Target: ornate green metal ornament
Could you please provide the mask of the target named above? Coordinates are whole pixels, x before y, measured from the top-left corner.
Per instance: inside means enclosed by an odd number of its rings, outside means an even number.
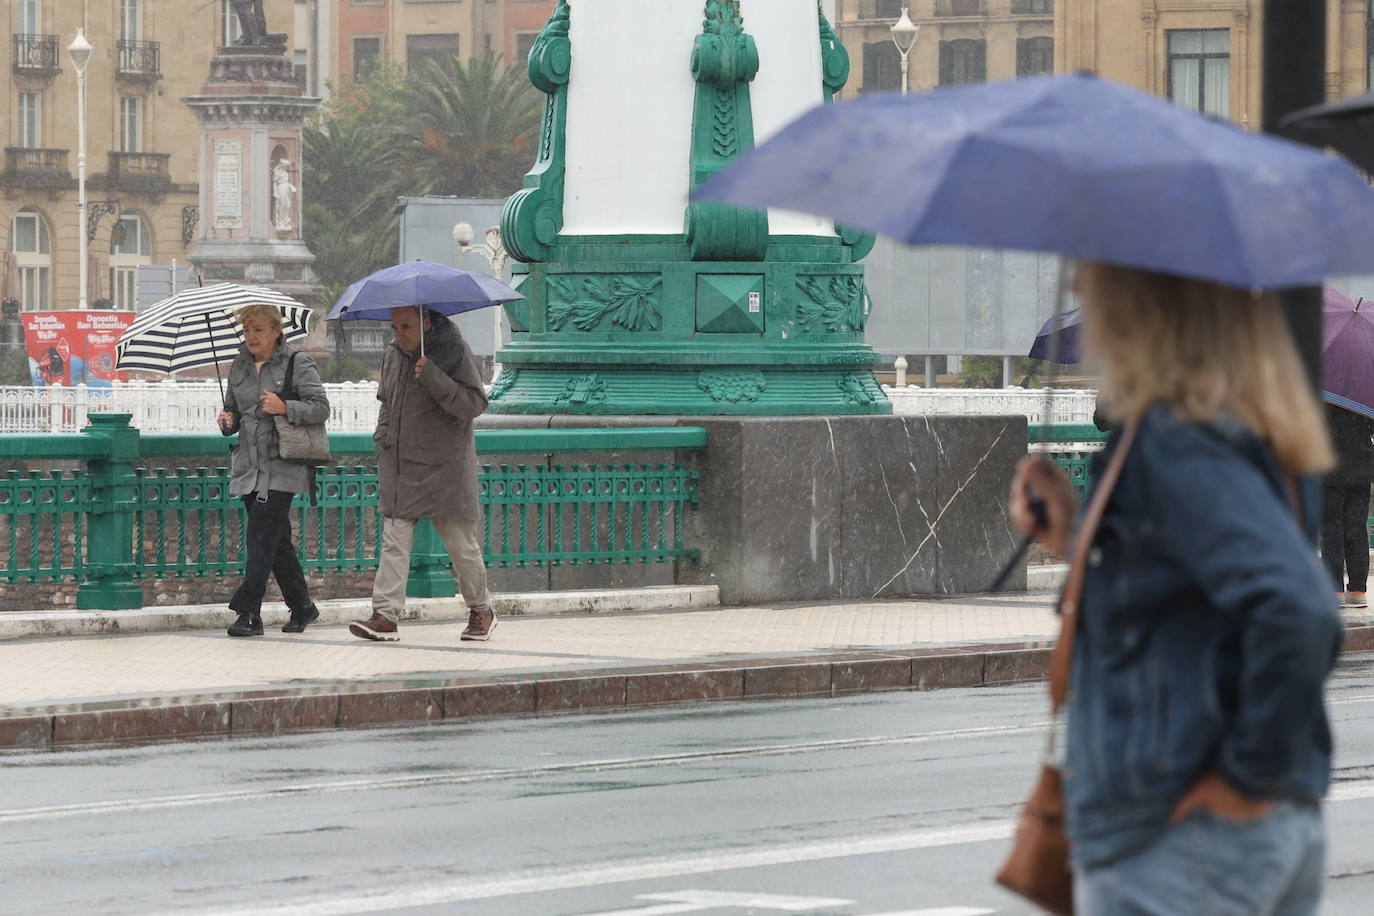
[[[563,225],[564,178],[566,163],[567,86],[571,70],[571,45],[568,37],[570,16],[569,0],[558,0],[556,8],[534,43],[528,61],[528,72],[533,85],[546,95],[541,125],[539,152],[535,165],[524,179],[524,187],[505,202],[501,221],[502,238],[507,249],[518,260],[527,262],[544,260]]]
[[[693,120],[690,187],[696,188],[740,154],[754,146],[752,111],[748,86],[759,70],[759,57],[754,39],[744,31],[738,0],[707,0],[703,34],[696,38],[691,57],[692,74],[697,83]],[[766,213],[714,203],[691,203],[686,210],[686,232],[692,260],[763,260],[768,244],[768,222]]]
[[[832,234],[772,235],[767,214],[727,206],[688,204],[679,233],[571,235],[563,231],[569,93],[578,91],[572,76],[571,16],[604,14],[593,4],[560,0],[530,55],[530,78],[546,97],[539,156],[522,189],[506,203],[501,229],[517,262],[512,283],[528,298],[508,306],[514,342],[499,355],[504,372],[489,394],[492,414],[881,414],[892,410],[871,372],[876,356],[863,339],[868,301],[858,260],[870,250],[873,237],[839,228]],[[693,188],[754,144],[754,115],[750,87],[764,62],[740,14],[741,0],[704,0],[701,33],[683,35],[681,64],[694,78],[688,174],[663,178]],[[815,87],[816,99],[828,99],[843,86],[849,71],[848,55],[823,15],[818,15],[823,85]],[[589,51],[582,67],[619,66]],[[617,24],[609,18],[595,21],[596,34]],[[594,189],[578,187],[583,203]],[[628,142],[622,137],[606,137],[607,144]],[[771,64],[787,68],[793,57]]]

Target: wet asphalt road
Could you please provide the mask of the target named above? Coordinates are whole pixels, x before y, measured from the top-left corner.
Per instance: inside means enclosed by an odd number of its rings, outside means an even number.
[[[0,815],[0,913],[455,913],[496,916],[820,913],[850,916],[968,916],[1033,912],[989,883],[1038,756],[1045,703],[1042,684],[1010,688],[887,694],[839,700],[719,704],[610,715],[533,719],[278,738],[0,756],[5,792]],[[1374,893],[1374,656],[1344,666],[1330,691],[1340,750],[1335,798],[1327,808],[1332,841],[1326,914],[1368,914]]]

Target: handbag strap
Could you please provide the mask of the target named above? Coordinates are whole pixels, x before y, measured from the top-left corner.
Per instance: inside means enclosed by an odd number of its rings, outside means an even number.
[[[294,377],[294,365],[298,352],[293,351],[288,360],[288,365],[284,378],[280,396],[283,400],[290,399],[295,400]]]
[[[1069,676],[1089,550],[1111,494],[1119,478],[1135,435],[1137,424],[1133,421],[1124,427],[1121,438],[1099,480],[1083,516],[1082,523],[1075,539],[1067,581],[1060,596],[1058,608],[1061,618],[1061,628],[1049,662],[1049,683],[1052,713],[1058,714],[1067,699]]]

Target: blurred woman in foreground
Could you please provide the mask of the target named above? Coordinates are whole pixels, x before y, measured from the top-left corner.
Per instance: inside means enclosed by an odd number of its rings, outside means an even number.
[[[1110,457],[1131,425],[1136,435],[1089,552],[1072,662],[1064,786],[1077,912],[1091,916],[1165,916],[1193,912],[1279,916],[1316,913],[1321,892],[1325,840],[1320,805],[1329,781],[1331,738],[1322,694],[1342,633],[1329,578],[1314,549],[1320,494],[1315,477],[1334,463],[1326,428],[1276,302],[1242,290],[1121,267],[1085,263],[1077,275],[1086,351],[1101,367],[1115,430],[1104,454]],[[1012,524],[1067,557],[1078,505],[1065,475],[1049,460],[1033,457],[1021,465],[1011,487]],[[1029,502],[1032,490],[1045,500],[1045,524],[1038,527]]]

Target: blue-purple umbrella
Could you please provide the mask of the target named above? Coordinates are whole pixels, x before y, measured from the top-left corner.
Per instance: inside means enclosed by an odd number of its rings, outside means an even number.
[[[392,308],[422,306],[444,315],[451,315],[525,298],[521,294],[498,279],[483,274],[417,259],[380,270],[350,285],[336,302],[326,317],[330,320],[366,319],[390,320]]]
[[[1328,286],[1323,291],[1323,400],[1374,419],[1374,306],[1362,310],[1363,300],[1356,300]]]
[[[1374,265],[1374,192],[1347,161],[1296,143],[1243,130],[1125,86],[1085,75],[1063,75],[948,88],[906,96],[878,94],[816,107],[751,152],[744,153],[694,192],[693,199],[806,212],[884,234],[901,242],[1037,251],[1197,278],[1250,290],[1319,285],[1329,276],[1367,273]]]

